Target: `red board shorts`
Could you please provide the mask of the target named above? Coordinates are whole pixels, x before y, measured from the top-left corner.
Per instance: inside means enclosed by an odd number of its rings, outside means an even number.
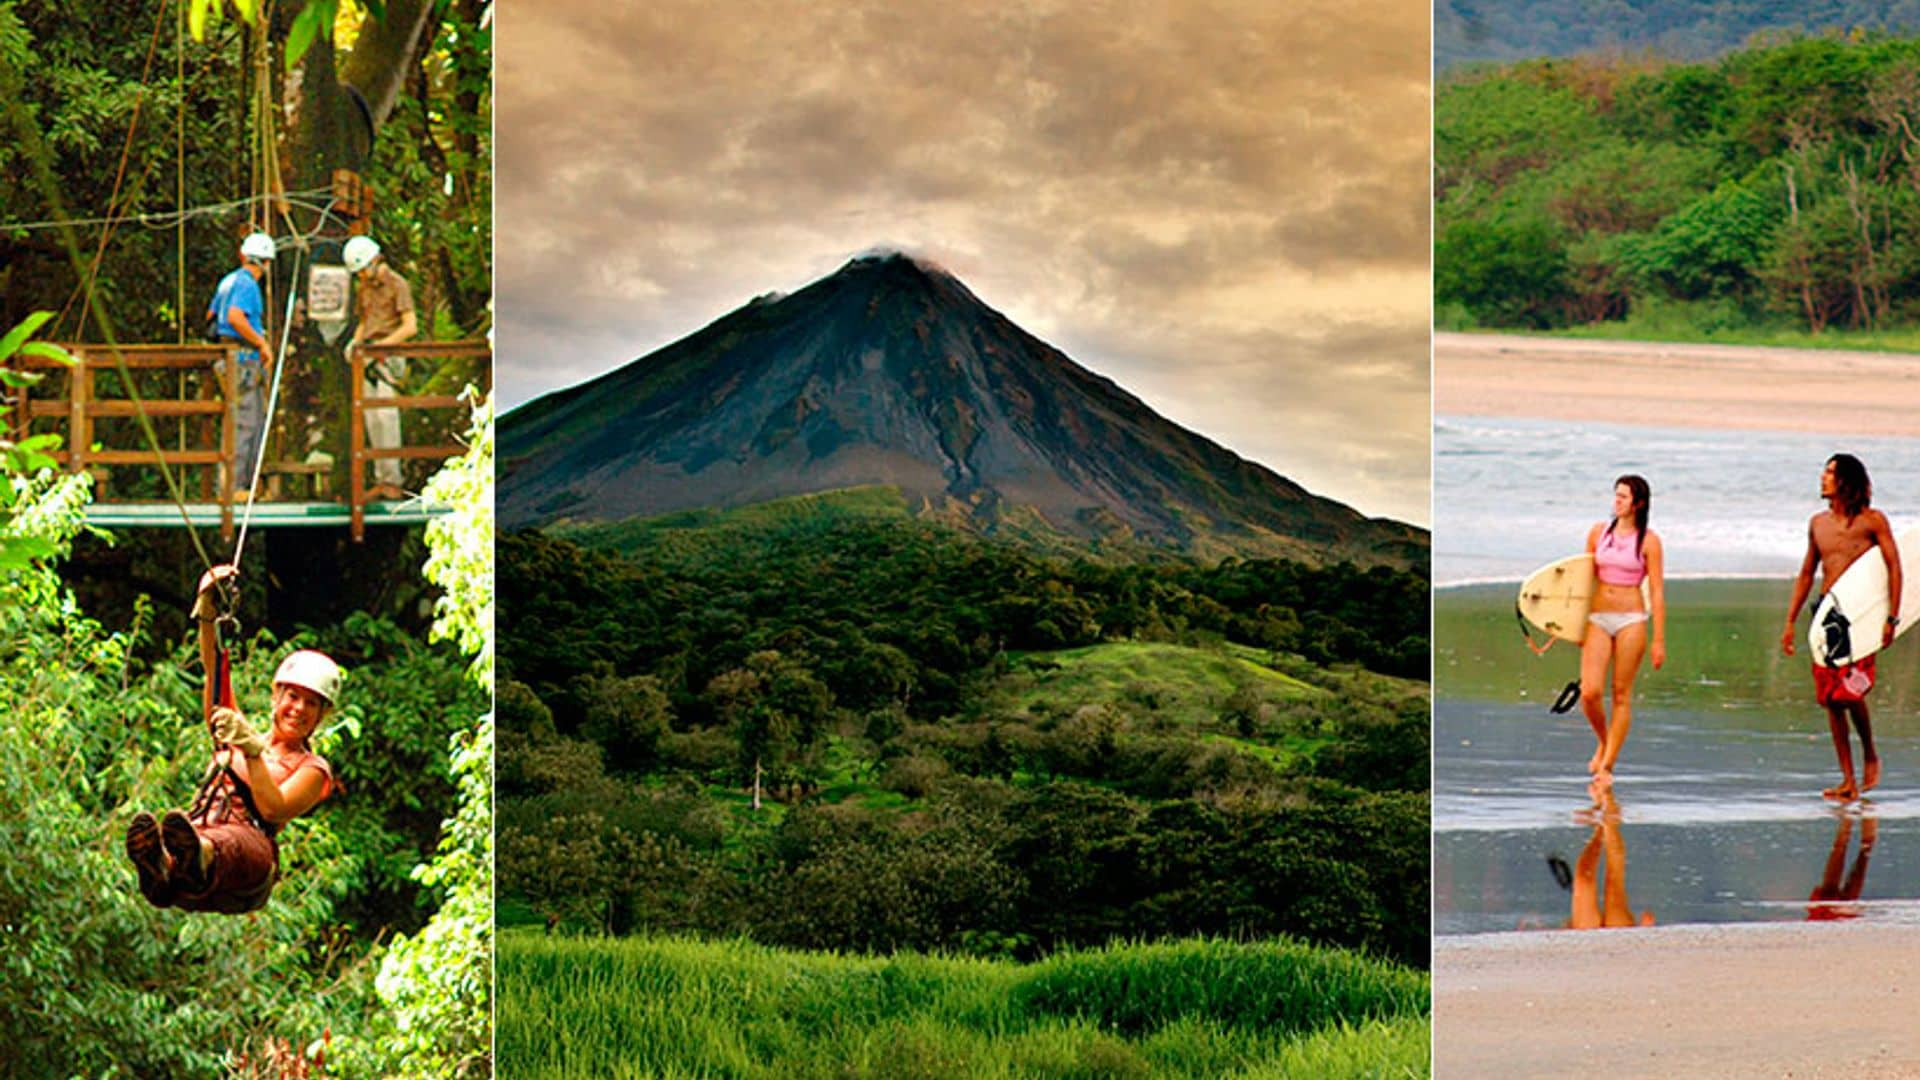
[[[1859,662],[1833,667],[1824,666],[1816,663],[1812,667],[1817,704],[1830,707],[1862,702],[1874,684],[1876,656],[1869,656]]]

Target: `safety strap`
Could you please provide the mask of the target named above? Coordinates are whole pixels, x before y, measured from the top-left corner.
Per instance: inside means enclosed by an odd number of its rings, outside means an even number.
[[[231,765],[231,752],[226,763],[218,758],[221,745],[213,735],[213,722],[210,714],[206,719],[210,738],[214,740],[213,754],[188,813],[189,820],[201,825],[214,806],[219,780],[223,775],[230,781],[233,793],[238,797],[252,824],[271,839],[277,831],[258,810],[248,783]],[[215,680],[215,707],[236,708],[236,699],[232,687],[230,654],[223,642],[217,649],[215,670],[211,675]]]

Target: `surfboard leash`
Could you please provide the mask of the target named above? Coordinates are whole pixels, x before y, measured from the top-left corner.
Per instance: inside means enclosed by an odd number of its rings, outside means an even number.
[[[1518,601],[1516,601],[1515,610],[1516,620],[1521,633],[1530,650],[1537,656],[1543,656],[1559,639],[1550,634],[1547,638],[1545,645],[1536,645],[1531,635],[1528,622]]]

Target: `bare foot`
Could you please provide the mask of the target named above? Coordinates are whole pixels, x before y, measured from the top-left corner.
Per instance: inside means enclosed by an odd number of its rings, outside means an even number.
[[[1610,789],[1614,781],[1611,771],[1604,768],[1597,769],[1589,786],[1589,790],[1595,792],[1604,791]]]
[[[1864,761],[1862,781],[1859,787],[1859,792],[1863,794],[1877,786],[1880,774],[1880,763],[1877,758]]]
[[[1859,796],[1858,790],[1853,780],[1849,779],[1837,786],[1823,790],[1822,794],[1824,798],[1849,802],[1857,800]]]

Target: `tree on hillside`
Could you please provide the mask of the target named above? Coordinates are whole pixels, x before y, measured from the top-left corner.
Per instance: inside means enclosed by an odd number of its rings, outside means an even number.
[[[658,678],[650,675],[625,677],[610,676],[593,679],[587,695],[586,715],[582,733],[605,750],[608,767],[624,771],[636,771],[653,759],[659,741],[669,730],[671,715],[670,704]]]
[[[833,705],[832,693],[802,664],[771,649],[748,656],[745,666],[717,675],[709,684],[707,694],[713,698],[719,715],[732,731],[739,748],[739,763],[744,777],[750,781],[754,810],[762,806],[763,779],[768,772],[781,776],[796,754],[811,747],[822,732]]]

